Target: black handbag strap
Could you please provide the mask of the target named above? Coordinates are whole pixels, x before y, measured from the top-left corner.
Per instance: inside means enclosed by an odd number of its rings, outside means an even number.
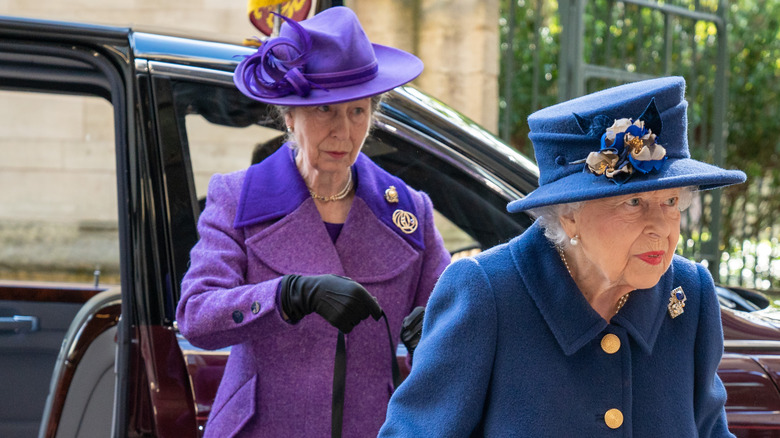
[[[343,332],[339,331],[338,334],[334,365],[334,369],[332,399],[331,438],[341,438],[342,434],[344,402],[345,396],[346,366],[346,355],[345,336]],[[388,320],[383,311],[382,317],[385,321],[390,347],[390,355],[394,389],[401,385],[400,372],[396,357],[396,350],[393,342]]]
[[[332,396],[332,411],[331,434],[331,438],[341,438],[342,434],[343,413],[345,392],[346,366],[346,360],[345,337],[343,332],[339,330],[338,334],[336,352],[334,366],[334,370]]]
[[[399,366],[396,357],[396,349],[394,345],[388,320],[385,314],[383,312],[382,316],[384,319],[387,331],[389,341],[390,349],[390,356],[392,372],[393,382],[393,390],[395,390],[401,383]]]

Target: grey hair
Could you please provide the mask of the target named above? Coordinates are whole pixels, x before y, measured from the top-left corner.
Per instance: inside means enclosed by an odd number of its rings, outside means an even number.
[[[545,237],[552,243],[559,247],[564,248],[569,245],[570,238],[565,231],[561,223],[561,218],[572,214],[581,209],[586,201],[578,201],[576,202],[550,205],[537,208],[530,211],[533,215],[537,216],[536,222],[543,228]],[[695,186],[681,187],[678,203],[678,208],[681,212],[687,209],[691,204],[693,199],[693,195],[699,188]]]
[[[576,202],[550,205],[531,210],[531,213],[537,217],[536,221],[543,228],[545,237],[552,243],[557,246],[562,248],[569,244],[570,238],[563,228],[559,218],[567,216],[581,209],[586,201],[580,201]]]
[[[382,93],[372,96],[371,97],[370,110],[371,118],[368,132],[370,133],[373,128],[376,114],[387,93]],[[275,105],[272,113],[282,126],[286,126],[285,116],[293,110],[294,106]],[[295,149],[298,147],[296,141],[294,132],[290,130],[287,130],[285,136],[284,141],[288,143],[291,148]]]

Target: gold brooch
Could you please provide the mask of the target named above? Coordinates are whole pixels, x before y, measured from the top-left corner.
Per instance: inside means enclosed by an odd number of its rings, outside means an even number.
[[[390,185],[388,189],[385,190],[384,196],[388,203],[398,203],[399,201],[398,197],[398,193],[395,187],[395,186]]]
[[[417,229],[418,223],[417,219],[412,213],[398,209],[394,211],[392,218],[394,224],[406,234],[411,234]]]
[[[673,319],[680,315],[684,312],[685,302],[687,298],[681,287],[676,287],[671,293],[668,306],[668,310],[671,317]]]

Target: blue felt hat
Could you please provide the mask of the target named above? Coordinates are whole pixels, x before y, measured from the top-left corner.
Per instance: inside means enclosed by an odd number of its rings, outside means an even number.
[[[539,187],[525,197],[509,203],[506,209],[512,213],[549,205],[596,199],[642,192],[689,186],[697,186],[701,191],[744,182],[747,176],[739,170],[726,170],[690,158],[687,137],[687,103],[684,98],[685,83],[682,77],[668,77],[626,84],[587,95],[540,110],[529,116],[528,121],[536,158],[540,170]]]

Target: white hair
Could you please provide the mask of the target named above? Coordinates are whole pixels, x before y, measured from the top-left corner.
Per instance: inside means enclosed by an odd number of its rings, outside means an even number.
[[[531,210],[531,213],[537,216],[536,222],[544,229],[544,235],[550,242],[559,247],[564,248],[570,244],[570,237],[565,231],[561,223],[561,218],[572,214],[581,209],[587,201],[578,201],[576,202],[550,205]],[[692,204],[693,195],[698,189],[698,187],[693,186],[681,187],[678,203],[678,208],[681,212],[685,210]]]
[[[570,238],[563,228],[560,219],[573,213],[581,209],[586,201],[580,201],[569,203],[548,205],[531,210],[531,213],[537,216],[536,222],[543,228],[545,237],[552,243],[557,246],[562,248],[569,244]]]

